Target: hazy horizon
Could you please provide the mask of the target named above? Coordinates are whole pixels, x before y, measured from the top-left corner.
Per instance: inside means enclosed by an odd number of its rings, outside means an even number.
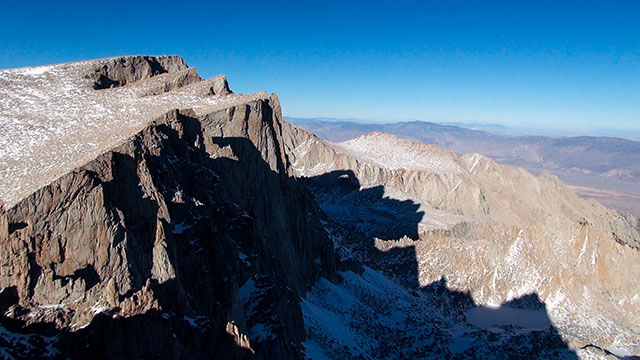
[[[303,117],[291,116],[284,114],[285,120],[290,119],[298,119],[315,121],[352,122],[362,124],[390,124],[406,122],[423,122],[455,126],[473,130],[488,132],[498,135],[515,136],[526,136],[530,135],[535,136],[564,137],[588,136],[601,137],[615,137],[635,141],[640,141],[640,127],[634,128],[591,128],[575,129],[551,128],[537,127],[531,124],[509,125],[499,123],[467,122],[462,121],[458,122],[433,120],[411,119],[390,120],[378,119],[346,118],[338,118],[318,116],[314,117]]]

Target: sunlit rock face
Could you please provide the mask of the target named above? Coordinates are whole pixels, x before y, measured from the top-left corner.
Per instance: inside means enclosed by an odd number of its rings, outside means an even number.
[[[608,209],[595,202],[579,198],[555,177],[548,174],[534,176],[522,169],[500,165],[478,154],[458,156],[450,151],[376,132],[340,143],[326,143],[303,130],[288,124],[290,136],[285,136],[287,148],[298,176],[303,177],[323,209],[334,221],[351,226],[361,234],[361,245],[345,239],[351,246],[369,252],[374,248],[376,261],[369,266],[395,278],[401,275],[415,287],[430,289],[445,278],[447,290],[464,293],[474,305],[490,309],[506,304],[525,308],[542,306],[548,313],[548,320],[571,348],[582,348],[590,344],[602,349],[613,348],[619,354],[639,353],[640,327],[640,267],[634,266],[640,259],[637,219],[628,214]],[[483,310],[470,312],[477,319],[481,315],[510,318],[527,317],[525,313]],[[537,297],[531,306],[520,300],[533,294]],[[545,319],[529,313],[534,323],[544,323]]]

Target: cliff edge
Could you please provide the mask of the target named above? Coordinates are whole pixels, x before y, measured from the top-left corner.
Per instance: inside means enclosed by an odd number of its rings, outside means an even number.
[[[0,295],[3,355],[11,357],[87,358],[303,358],[305,333],[299,297],[321,276],[336,279],[334,249],[320,222],[321,212],[307,190],[288,173],[290,166],[283,149],[281,110],[277,97],[263,92],[245,96],[232,94],[223,75],[204,81],[178,57],[146,57],[134,56],[33,68],[3,70],[0,74],[5,92],[20,88],[34,97],[19,100],[16,95],[3,100],[0,125],[12,142],[2,142],[2,177],[0,194],[6,201],[0,213],[0,250],[1,254]]]

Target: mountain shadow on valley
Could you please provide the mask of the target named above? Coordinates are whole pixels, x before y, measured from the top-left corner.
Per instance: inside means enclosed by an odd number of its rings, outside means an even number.
[[[347,233],[344,237],[364,265],[381,272],[412,291],[420,293],[428,302],[420,311],[436,311],[445,317],[448,328],[425,332],[435,340],[420,353],[411,354],[412,358],[484,358],[507,359],[554,358],[577,359],[575,352],[571,350],[553,325],[545,305],[534,292],[505,303],[497,308],[486,307],[475,303],[470,294],[450,289],[446,277],[422,287],[419,282],[419,269],[415,248],[411,241],[398,241],[399,246],[382,251],[375,245],[379,240],[418,239],[420,222],[425,214],[417,203],[410,200],[397,200],[385,195],[384,187],[361,188],[359,181],[351,170],[337,170],[317,176],[304,178],[304,182],[311,191],[324,212]],[[415,324],[407,331],[420,332],[438,325],[430,324]],[[368,354],[374,358],[405,357],[391,349],[389,354]],[[392,337],[389,342],[397,340]]]

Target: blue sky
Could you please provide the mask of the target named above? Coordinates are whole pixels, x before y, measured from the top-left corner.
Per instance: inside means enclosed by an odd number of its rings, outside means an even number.
[[[640,128],[640,1],[458,1],[276,2],[190,2],[62,2],[0,1],[0,68],[45,64],[127,54],[181,54],[189,65],[197,67],[203,77],[227,73],[233,91],[247,93],[263,89],[280,95],[285,115],[303,117],[330,117],[384,120],[410,120],[477,122],[546,128]]]

